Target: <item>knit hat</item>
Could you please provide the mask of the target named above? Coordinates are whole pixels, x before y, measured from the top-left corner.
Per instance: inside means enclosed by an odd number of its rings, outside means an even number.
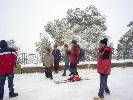
[[[0,48],[3,49],[7,48],[8,46],[7,42],[5,40],[1,40],[0,43]]]
[[[65,44],[64,47],[68,47],[68,44]]]
[[[72,40],[72,42],[70,43],[77,44],[77,41],[76,40]]]
[[[107,45],[108,39],[106,38],[102,39],[104,40],[100,40],[100,43]]]

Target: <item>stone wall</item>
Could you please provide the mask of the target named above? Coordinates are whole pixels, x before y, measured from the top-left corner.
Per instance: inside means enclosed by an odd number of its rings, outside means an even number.
[[[20,70],[21,70],[21,73],[36,73],[37,72],[42,73],[46,70],[45,69],[44,67],[36,67],[38,66],[34,67],[30,66],[32,67],[24,67],[18,70]],[[133,62],[127,62],[123,63],[112,63],[112,67],[124,67],[122,68],[129,67],[133,67]],[[96,68],[96,64],[82,64],[81,66],[81,64],[76,67],[79,69],[83,69],[90,68],[95,69]],[[60,65],[60,66],[59,70],[63,70],[63,65]],[[20,72],[20,71],[19,71],[19,72]]]

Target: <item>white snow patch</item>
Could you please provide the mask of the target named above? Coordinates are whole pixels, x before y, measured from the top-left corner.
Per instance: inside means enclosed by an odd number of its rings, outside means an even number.
[[[15,98],[9,99],[12,100],[92,100],[93,97],[96,96],[99,88],[99,74],[97,74],[96,70],[90,69],[78,69],[78,71],[81,77],[83,78],[87,77],[91,79],[90,80],[75,82],[68,83],[56,84],[53,81],[53,80],[47,79],[45,77],[44,73],[39,73],[25,74],[15,75],[14,84],[15,82],[15,91],[19,93],[19,96]],[[133,68],[129,67],[130,68],[112,68],[112,70],[111,74],[108,79],[108,85],[110,89],[111,93],[111,95],[109,95],[105,94],[105,100],[133,100],[132,96],[133,90],[133,76],[132,78],[133,72]],[[63,77],[63,76],[60,75],[64,72],[60,71],[59,74],[53,74],[54,80],[59,80],[66,79],[67,79],[68,76]],[[8,92],[7,83],[6,81],[5,91],[5,95],[4,100],[9,100],[8,96]],[[69,73],[67,70],[67,76]]]

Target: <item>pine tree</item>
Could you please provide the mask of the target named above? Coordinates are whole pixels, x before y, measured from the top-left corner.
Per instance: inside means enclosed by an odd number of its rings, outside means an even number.
[[[131,58],[131,51],[133,48],[133,22],[131,22],[126,26],[130,28],[129,29],[120,39],[117,47],[117,59],[127,59]]]

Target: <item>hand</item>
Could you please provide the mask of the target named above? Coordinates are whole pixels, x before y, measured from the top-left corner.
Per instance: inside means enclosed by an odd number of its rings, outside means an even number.
[[[78,64],[79,62],[79,60],[77,58],[74,62],[74,64]]]
[[[43,63],[43,66],[45,66],[45,63]]]

